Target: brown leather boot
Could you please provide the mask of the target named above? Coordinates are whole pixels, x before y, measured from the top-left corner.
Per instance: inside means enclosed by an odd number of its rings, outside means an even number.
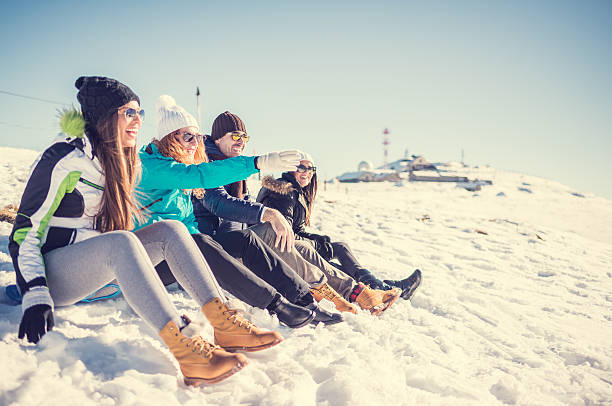
[[[355,294],[361,288],[359,293],[356,295],[355,300],[362,309],[368,310],[375,315],[379,315],[393,304],[400,296],[402,292],[400,289],[394,288],[390,290],[380,290],[372,289],[368,286],[360,282],[359,285],[352,294]]]
[[[317,302],[321,301],[323,298],[327,299],[331,301],[335,304],[336,309],[341,312],[350,312],[356,314],[357,312],[354,306],[333,289],[327,282],[317,287],[314,287],[310,289],[312,295]]]
[[[202,384],[211,384],[216,383],[232,375],[240,370],[248,363],[247,358],[242,354],[233,354],[226,351],[205,341],[202,337],[198,336],[191,338],[185,337],[175,323],[171,321],[158,333],[166,344],[178,362],[186,385],[194,386],[198,386]]]
[[[215,343],[228,351],[235,351],[239,350],[252,352],[262,350],[273,346],[279,343],[283,340],[281,335],[277,332],[261,330],[251,322],[245,318],[236,310],[228,308],[227,305],[218,298],[216,298],[202,306],[202,311],[213,326],[214,330]]]

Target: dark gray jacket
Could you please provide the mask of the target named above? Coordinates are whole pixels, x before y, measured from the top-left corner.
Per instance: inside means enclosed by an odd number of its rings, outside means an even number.
[[[198,199],[192,196],[194,212],[198,225],[198,229],[202,233],[210,235],[244,229],[251,225],[260,223],[264,208],[262,204],[250,201],[250,197],[248,194],[242,199],[230,195],[228,185],[212,189],[206,189],[203,199]],[[205,142],[206,151],[211,159],[210,155],[223,155],[214,142],[206,137]]]

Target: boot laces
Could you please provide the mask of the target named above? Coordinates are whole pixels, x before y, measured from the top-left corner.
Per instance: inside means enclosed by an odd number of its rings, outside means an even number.
[[[327,284],[325,284],[320,288],[316,289],[321,296],[326,299],[333,301],[340,295]]]
[[[363,295],[361,299],[363,305],[369,307],[367,308],[379,306],[383,303],[383,299],[384,291],[377,290],[373,289],[366,285],[363,290],[359,296]]]
[[[201,336],[197,336],[192,338],[188,338],[184,337],[179,341],[183,342],[186,340],[190,341],[185,345],[188,347],[192,347],[192,352],[197,352],[202,355],[206,358],[210,358],[215,350],[222,348],[216,345],[213,345],[204,340]]]
[[[256,327],[253,323],[244,317],[238,310],[234,309],[229,309],[223,312],[224,315],[229,315],[226,320],[230,320],[234,324],[238,323],[238,327],[244,327],[250,333],[252,328]]]

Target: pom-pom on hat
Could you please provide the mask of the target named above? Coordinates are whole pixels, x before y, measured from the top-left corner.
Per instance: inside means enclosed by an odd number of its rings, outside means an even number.
[[[226,133],[236,131],[242,131],[246,133],[246,128],[242,120],[237,115],[233,114],[228,111],[226,111],[217,116],[213,123],[210,137],[214,141],[223,137]]]
[[[183,108],[177,105],[175,99],[168,95],[163,95],[159,97],[156,105],[158,121],[158,136],[162,138],[171,133],[181,128],[188,127],[196,127],[199,133],[199,126],[195,118]]]
[[[94,76],[80,76],[75,83],[75,87],[79,90],[77,94],[77,99],[81,105],[81,109],[86,122],[95,126],[113,113],[120,107],[133,100],[137,101],[140,104],[139,98],[129,87],[114,79],[106,77]]]

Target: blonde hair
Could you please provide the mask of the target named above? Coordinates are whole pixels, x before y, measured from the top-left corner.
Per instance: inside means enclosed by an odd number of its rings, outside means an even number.
[[[199,164],[204,162],[208,162],[208,159],[203,142],[199,143],[193,157],[185,151],[185,149],[177,138],[181,131],[177,130],[168,134],[160,140],[153,140],[153,142],[163,156],[170,157],[178,162],[190,165],[195,164]],[[187,194],[192,193],[196,198],[201,199],[204,195],[205,190],[201,188],[190,190],[182,190]]]

